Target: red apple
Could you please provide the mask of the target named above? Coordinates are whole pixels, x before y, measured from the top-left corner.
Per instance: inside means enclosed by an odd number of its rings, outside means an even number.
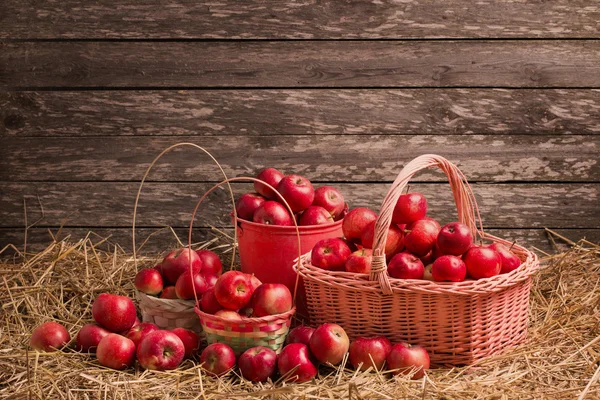
[[[238,310],[246,306],[249,302],[253,293],[250,281],[247,274],[239,271],[228,271],[219,277],[214,287],[214,290],[216,298],[223,308],[234,310]]]
[[[257,317],[262,317],[270,315],[275,315],[284,313],[288,311],[292,308],[293,304],[292,294],[286,285],[275,283],[266,283],[259,286],[254,292],[252,296],[251,303],[253,310],[253,315]]]
[[[290,382],[301,383],[309,381],[317,375],[317,369],[310,359],[310,355],[308,347],[302,343],[292,343],[284,347],[278,357],[278,369],[279,373],[286,382]]]
[[[213,289],[216,282],[218,280],[218,276],[210,274],[206,274],[202,273],[203,276],[206,282],[207,290]]]
[[[346,333],[342,327],[336,324],[329,323],[318,326],[311,337],[309,345],[311,352],[315,357],[318,360],[323,363],[328,363],[332,365],[336,365],[340,363],[349,348],[349,339]]]
[[[183,328],[176,328],[171,330],[171,332],[178,336],[182,342],[184,346],[184,358],[192,358],[194,354],[198,352],[200,345],[200,340],[198,334],[191,330]]]
[[[340,238],[325,238],[317,242],[311,251],[311,264],[326,270],[337,271],[343,271],[346,260],[351,255],[351,250],[345,241]]]
[[[180,275],[184,272],[190,270],[190,265],[193,272],[201,272],[202,264],[200,259],[196,252],[188,248],[180,248],[168,254],[164,259],[162,263],[162,268],[163,276],[168,283],[175,284]]]
[[[214,252],[210,250],[203,249],[201,250],[197,250],[196,253],[199,257],[202,265],[201,269],[201,273],[205,275],[214,275],[218,277],[222,274],[222,263],[218,255]]]
[[[438,234],[437,241],[437,246],[441,255],[450,255],[459,256],[465,253],[471,246],[473,242],[472,234],[468,226],[459,222],[452,222],[442,227]]]
[[[369,338],[363,337],[359,337],[352,341],[349,348],[349,360],[356,370],[357,369],[363,371],[371,367],[375,368],[377,370],[382,370],[385,361],[392,348],[391,342],[383,336]]]
[[[308,179],[299,175],[292,174],[284,177],[279,183],[277,187],[278,191],[289,205],[293,212],[298,212],[307,209],[313,202],[315,193],[313,186]]]
[[[207,346],[202,352],[200,358],[200,362],[203,369],[211,375],[220,376],[230,371],[236,365],[236,357],[232,348],[226,344],[222,343],[214,343]]]
[[[164,288],[159,297],[159,298],[168,299],[178,299],[178,297],[176,293],[176,289],[174,285],[170,286],[168,286],[164,287]]]
[[[247,274],[249,277],[251,289],[253,292],[263,283],[253,274]]]
[[[64,326],[56,322],[46,322],[35,328],[30,339],[30,343],[31,347],[37,350],[49,352],[61,349],[70,341],[70,335]]]
[[[439,282],[447,281],[454,282],[461,282],[465,280],[467,271],[465,264],[460,257],[449,255],[445,255],[436,259],[432,265],[431,272],[433,280]]]
[[[204,293],[200,301],[200,309],[204,312],[210,314],[214,314],[218,311],[224,309],[217,300],[214,291],[214,286],[213,288]]]
[[[217,311],[214,315],[221,318],[225,320],[234,321],[240,321],[242,320],[242,316],[237,312],[233,310],[222,309],[222,310]]]
[[[392,221],[397,224],[409,224],[425,218],[427,211],[427,199],[420,193],[414,192],[401,195],[396,204],[393,212]]]
[[[406,252],[395,254],[388,264],[387,269],[389,276],[400,279],[422,279],[424,274],[424,266],[421,260],[413,254]]]
[[[286,344],[297,343],[301,343],[309,346],[310,339],[315,330],[316,329],[308,326],[301,325],[292,329],[288,334],[286,338]]]
[[[364,207],[361,207],[350,210],[344,218],[342,225],[343,236],[348,240],[354,242],[360,241],[363,229],[370,223],[377,219],[377,214],[369,208]]]
[[[153,269],[157,270],[160,274],[161,272],[161,277],[162,275],[162,265],[160,264],[155,265],[153,268]]]
[[[253,222],[269,225],[288,226],[292,226],[293,222],[292,218],[287,210],[285,206],[275,201],[265,201],[255,212],[253,218]]]
[[[242,376],[247,379],[253,382],[264,382],[275,374],[277,363],[277,356],[276,352],[269,348],[261,346],[253,347],[241,354],[238,360],[238,364]]]
[[[145,322],[137,325],[133,327],[122,335],[126,337],[133,341],[136,346],[137,347],[142,339],[148,334],[159,329],[154,323]]]
[[[385,247],[385,254],[387,259],[389,259],[404,249],[404,233],[396,225],[392,224],[388,229]],[[374,238],[376,221],[371,221],[363,230],[361,234],[361,239],[360,241],[363,246],[367,248],[373,249],[374,243]]]
[[[278,170],[274,168],[266,168],[257,175],[257,179],[258,179],[268,184],[274,188],[277,188],[279,183],[284,178],[284,174]],[[278,200],[278,197],[273,190],[268,188],[264,183],[254,182],[254,187],[255,191],[268,199],[273,199]]]
[[[319,206],[323,208],[336,220],[342,215],[346,206],[344,198],[340,192],[335,188],[331,186],[321,186],[315,190],[313,203],[313,206]]]
[[[404,239],[404,243],[407,251],[419,257],[427,255],[433,248],[436,242],[439,232],[441,228],[438,222],[429,218],[416,221],[406,227],[406,235]]]
[[[352,272],[357,273],[366,274],[370,273],[371,269],[372,259],[372,249],[363,248],[350,254],[346,260],[345,267],[346,272]]]
[[[466,266],[467,272],[469,276],[475,279],[479,279],[491,277],[499,274],[502,266],[502,260],[500,255],[492,249],[487,247],[473,246],[463,256],[462,258]]]
[[[307,209],[303,211],[299,219],[299,225],[303,226],[320,225],[329,224],[334,222],[332,215],[323,207],[313,205],[308,207]]]
[[[137,349],[137,357],[140,364],[143,368],[151,370],[159,370],[159,371],[176,369],[183,360],[185,353],[185,349],[184,344],[180,338],[173,332],[166,330],[156,330],[146,335],[141,341]]]
[[[243,219],[249,221],[253,221],[253,216],[257,208],[261,206],[266,200],[263,196],[255,193],[243,193],[238,199],[235,204],[236,212],[238,218]]]
[[[413,373],[412,379],[417,379],[422,378],[425,374],[425,370],[429,369],[430,363],[430,358],[428,353],[424,347],[418,345],[412,346],[407,343],[403,342],[394,345],[391,350],[386,360],[387,362],[387,368],[391,370],[394,375],[403,374],[407,375]]]
[[[494,243],[488,246],[488,247],[497,252],[501,259],[501,268],[500,273],[502,274],[511,272],[516,269],[522,264],[520,258],[510,251],[510,249],[504,245],[500,243]]]
[[[79,331],[76,337],[76,344],[75,349],[78,351],[95,353],[100,340],[112,332],[98,325],[94,324],[85,324]]]
[[[125,296],[115,295],[114,294],[102,293],[95,300],[92,306],[92,315],[95,321],[102,326],[112,332],[122,332],[131,328],[134,324],[137,318],[135,305],[131,299]]]
[[[100,340],[96,351],[96,355],[99,363],[103,366],[118,370],[123,370],[132,366],[135,361],[136,351],[136,347],[133,341],[121,335],[114,333],[110,333]]]
[[[206,292],[209,288],[207,283],[204,277],[201,273],[190,273],[190,271],[186,271],[180,275],[176,283],[175,288],[177,297],[184,300],[188,300],[198,298]]]
[[[149,295],[158,295],[163,289],[163,280],[162,276],[160,272],[153,268],[146,268],[139,271],[136,275],[134,279],[134,286],[140,291]]]

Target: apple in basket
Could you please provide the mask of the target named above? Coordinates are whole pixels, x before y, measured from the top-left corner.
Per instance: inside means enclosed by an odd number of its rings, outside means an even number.
[[[178,297],[176,293],[176,289],[174,285],[170,286],[168,286],[164,287],[164,288],[159,297],[159,298],[166,299],[178,299]]]
[[[256,178],[268,184],[274,188],[277,188],[280,182],[285,176],[282,172],[274,168],[266,168],[259,172]],[[268,188],[267,186],[262,183],[258,182],[254,182],[254,187],[255,191],[268,199],[278,199],[278,197],[273,190]]]
[[[99,363],[103,366],[118,370],[122,370],[132,366],[135,361],[136,351],[136,347],[133,341],[123,336],[116,333],[111,333],[100,340],[96,351],[96,355]]]
[[[347,259],[352,252],[346,241],[341,238],[325,238],[317,242],[311,251],[311,264],[326,270],[335,271],[343,271]]]
[[[216,300],[220,303],[222,307],[231,310],[238,310],[245,307],[250,301],[253,292],[249,277],[249,275],[239,271],[232,271],[234,270],[226,272],[220,276],[215,284],[214,289]]]
[[[388,228],[385,247],[385,254],[387,259],[389,259],[394,255],[400,252],[404,247],[405,240],[403,231],[394,224],[391,224]],[[361,237],[360,241],[363,247],[372,249],[374,245],[374,238],[376,221],[372,221],[366,226],[361,233]]]
[[[323,363],[334,365],[339,364],[342,360],[349,348],[349,339],[346,333],[342,327],[336,324],[330,323],[325,323],[316,328],[310,339],[309,345],[311,353],[315,356],[316,359]]]
[[[259,194],[255,193],[243,193],[238,199],[235,204],[236,213],[238,218],[243,219],[248,221],[252,221],[255,211],[267,200]]]
[[[134,326],[122,335],[133,341],[136,346],[138,346],[142,339],[148,334],[159,329],[154,323],[144,322]]]
[[[240,321],[242,320],[242,316],[237,312],[233,310],[223,309],[218,311],[214,314],[214,315],[221,318],[225,320],[234,321]]]
[[[171,330],[171,332],[178,336],[181,340],[184,345],[184,358],[190,358],[197,353],[200,347],[200,340],[198,334],[191,330],[179,327]]]
[[[210,314],[214,314],[223,308],[219,302],[217,301],[213,287],[203,294],[200,300],[200,309],[204,312]]]
[[[179,299],[188,300],[193,299],[196,297],[200,298],[200,296],[206,292],[209,288],[208,284],[204,276],[200,273],[193,272],[188,270],[181,274],[178,279],[175,286],[176,294]]]
[[[236,357],[232,348],[226,344],[222,343],[214,343],[207,346],[202,352],[200,356],[200,362],[204,370],[211,375],[220,376],[230,371],[236,365]]]
[[[344,218],[342,225],[343,236],[348,240],[354,242],[360,242],[362,231],[367,225],[377,219],[377,214],[369,208],[363,207],[351,209]]]
[[[362,371],[366,370],[370,367],[381,370],[392,348],[391,342],[385,336],[379,336],[377,337],[358,337],[351,342],[349,349],[349,360],[353,367]]]
[[[323,208],[332,216],[333,220],[338,220],[342,216],[346,206],[344,197],[337,189],[331,186],[321,186],[315,190],[312,206],[319,206]]]
[[[190,269],[190,263],[192,271],[201,272],[202,264],[200,258],[196,252],[188,248],[180,248],[169,253],[161,263],[162,267],[163,278],[165,278],[168,283],[175,284],[182,273]]]
[[[253,382],[265,382],[275,374],[277,365],[277,355],[275,351],[269,348],[262,346],[257,346],[249,349],[240,355],[238,361],[238,365],[242,376],[247,379]]]
[[[169,370],[176,369],[184,358],[185,352],[185,346],[179,336],[172,332],[167,330],[156,330],[146,335],[141,341],[137,349],[137,357],[140,364],[143,368],[151,370]]]
[[[502,264],[500,273],[502,274],[511,272],[516,269],[521,265],[521,261],[519,257],[514,254],[509,248],[504,245],[500,243],[494,243],[488,246],[490,248],[497,252],[501,259]]]
[[[322,207],[312,205],[302,212],[299,219],[299,225],[304,226],[329,224],[334,222],[333,218],[329,211]]]
[[[131,299],[125,296],[106,293],[101,293],[95,300],[92,306],[92,316],[97,323],[112,332],[123,332],[131,328],[136,321],[136,309],[135,305]]]
[[[201,273],[204,275],[210,275],[221,276],[223,267],[222,263],[218,255],[214,252],[206,249],[196,250],[196,253],[200,259],[202,267],[201,268]]]
[[[78,351],[95,353],[100,340],[112,332],[96,324],[85,324],[79,331],[76,337],[76,342],[75,349]]]
[[[315,192],[312,183],[306,178],[302,176],[294,174],[291,174],[283,177],[277,186],[277,190],[282,196],[288,204],[293,212],[299,212],[305,210],[313,203]]]
[[[403,279],[422,279],[424,274],[424,266],[421,260],[413,254],[406,252],[402,252],[393,256],[388,264],[387,269],[389,275],[394,278]]]
[[[289,332],[286,338],[286,344],[297,343],[302,343],[309,346],[310,339],[316,328],[301,325],[294,328]]]
[[[261,206],[256,209],[253,218],[253,222],[268,225],[289,226],[293,225],[292,217],[285,206],[275,201],[270,200],[264,202]]]
[[[149,295],[157,296],[163,289],[163,279],[160,271],[154,268],[144,268],[137,273],[134,279],[134,285],[139,291]]]
[[[438,235],[441,228],[439,223],[436,220],[429,218],[418,220],[406,226],[406,234],[404,242],[407,251],[419,257],[427,255],[433,248],[437,240]]]
[[[449,255],[460,256],[466,252],[471,246],[473,242],[472,234],[468,226],[459,222],[452,222],[442,227],[438,234],[437,241],[437,247],[440,255]]]
[[[467,272],[466,265],[460,257],[449,255],[444,255],[435,260],[431,267],[431,274],[434,281],[441,282],[445,281],[456,282],[461,282],[465,280]]]
[[[387,369],[392,370],[392,375],[405,374],[403,375],[413,374],[411,379],[421,379],[425,374],[425,370],[429,369],[430,363],[430,358],[428,353],[424,347],[417,345],[412,346],[407,343],[404,342],[393,345],[386,359]]]
[[[266,283],[259,286],[254,292],[251,299],[251,306],[253,310],[253,316],[258,317],[262,317],[270,315],[275,315],[284,313],[288,311],[292,308],[293,304],[292,294],[286,285],[275,283]]]
[[[345,270],[348,272],[360,273],[365,274],[370,273],[371,269],[372,259],[372,249],[362,248],[349,255],[345,263]]]
[[[499,274],[502,266],[502,260],[500,256],[497,252],[490,248],[482,246],[474,246],[469,249],[462,257],[467,269],[467,274],[474,279],[479,279],[491,277]]]
[[[35,328],[30,339],[30,344],[32,348],[42,351],[54,351],[62,348],[70,341],[70,337],[69,333],[64,326],[56,322],[46,322]]]
[[[311,360],[308,346],[302,343],[292,343],[284,347],[278,357],[277,365],[278,371],[284,381],[289,382],[301,383],[306,382],[314,378],[317,374],[317,369]]]
[[[415,192],[400,195],[393,211],[392,222],[399,224],[409,224],[425,218],[428,207],[426,198],[421,193]]]

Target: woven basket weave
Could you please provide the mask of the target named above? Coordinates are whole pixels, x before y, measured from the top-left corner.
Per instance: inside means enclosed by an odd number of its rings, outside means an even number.
[[[269,347],[279,355],[290,327],[292,318],[296,310],[295,306],[285,313],[254,318],[242,317],[241,321],[225,319],[221,317],[205,313],[196,306],[195,310],[206,338],[207,344],[218,343],[224,343],[230,346],[238,356],[246,350],[253,347],[260,346]],[[249,181],[261,183],[275,192],[288,211],[293,215],[290,206],[275,188],[265,182],[255,178],[245,177],[228,178],[217,184],[207,191],[198,201],[191,220],[189,231],[188,242],[191,243],[191,237],[194,219],[201,203],[210,193],[226,183],[237,181]],[[294,218],[298,243],[298,261],[300,257],[300,232]],[[237,226],[237,214],[234,206],[233,211],[233,224]],[[298,280],[293,295],[294,302],[295,302]],[[237,235],[233,238],[237,243]],[[263,256],[268,257],[268,253]]]
[[[328,322],[339,323],[350,337],[384,335],[394,342],[404,341],[424,346],[430,354],[432,365],[467,365],[525,341],[527,333],[529,299],[532,275],[539,267],[537,256],[521,246],[513,245],[512,250],[522,261],[520,267],[510,273],[479,280],[469,280],[457,283],[409,279],[395,279],[388,276],[384,251],[387,229],[390,224],[394,207],[403,190],[414,174],[424,169],[434,167],[440,168],[448,177],[458,212],[458,220],[469,227],[474,236],[509,245],[513,244],[485,233],[476,226],[481,224],[475,198],[463,174],[454,164],[437,155],[423,155],[413,160],[403,168],[385,197],[376,224],[372,267],[371,274],[326,271],[310,264],[310,254],[304,254],[296,267],[305,284],[311,321],[316,325]]]

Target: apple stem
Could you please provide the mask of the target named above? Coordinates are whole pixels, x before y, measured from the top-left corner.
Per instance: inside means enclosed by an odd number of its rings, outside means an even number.
[[[513,241],[513,242],[510,247],[509,250],[510,252],[515,245],[516,243],[516,241]]]

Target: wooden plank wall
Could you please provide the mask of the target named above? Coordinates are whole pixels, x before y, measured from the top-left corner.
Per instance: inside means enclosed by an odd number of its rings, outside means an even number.
[[[267,165],[304,175],[316,183],[338,185],[352,205],[377,208],[391,182],[407,161],[423,153],[438,153],[457,163],[473,184],[487,231],[547,251],[553,251],[545,227],[574,240],[584,237],[597,243],[600,239],[600,151],[600,5],[593,0],[445,1],[229,1],[192,3],[170,0],[91,2],[65,0],[60,2],[4,0],[0,20],[0,248],[11,242],[23,248],[26,224],[29,250],[45,246],[51,233],[81,238],[91,230],[128,248],[133,204],[139,182],[152,159],[165,147],[180,142],[192,142],[210,149],[230,176],[252,175]],[[196,199],[221,176],[208,158],[190,149],[180,149],[166,156],[151,174],[142,197],[139,219],[140,237],[170,225],[183,237]],[[429,195],[432,215],[446,222],[454,219],[454,209],[444,176],[432,171],[418,175],[411,187]],[[226,194],[217,193],[209,199],[196,223],[200,239],[211,225],[228,227]],[[154,236],[150,248],[162,249],[169,232]],[[248,185],[235,185],[236,194],[248,189]]]

